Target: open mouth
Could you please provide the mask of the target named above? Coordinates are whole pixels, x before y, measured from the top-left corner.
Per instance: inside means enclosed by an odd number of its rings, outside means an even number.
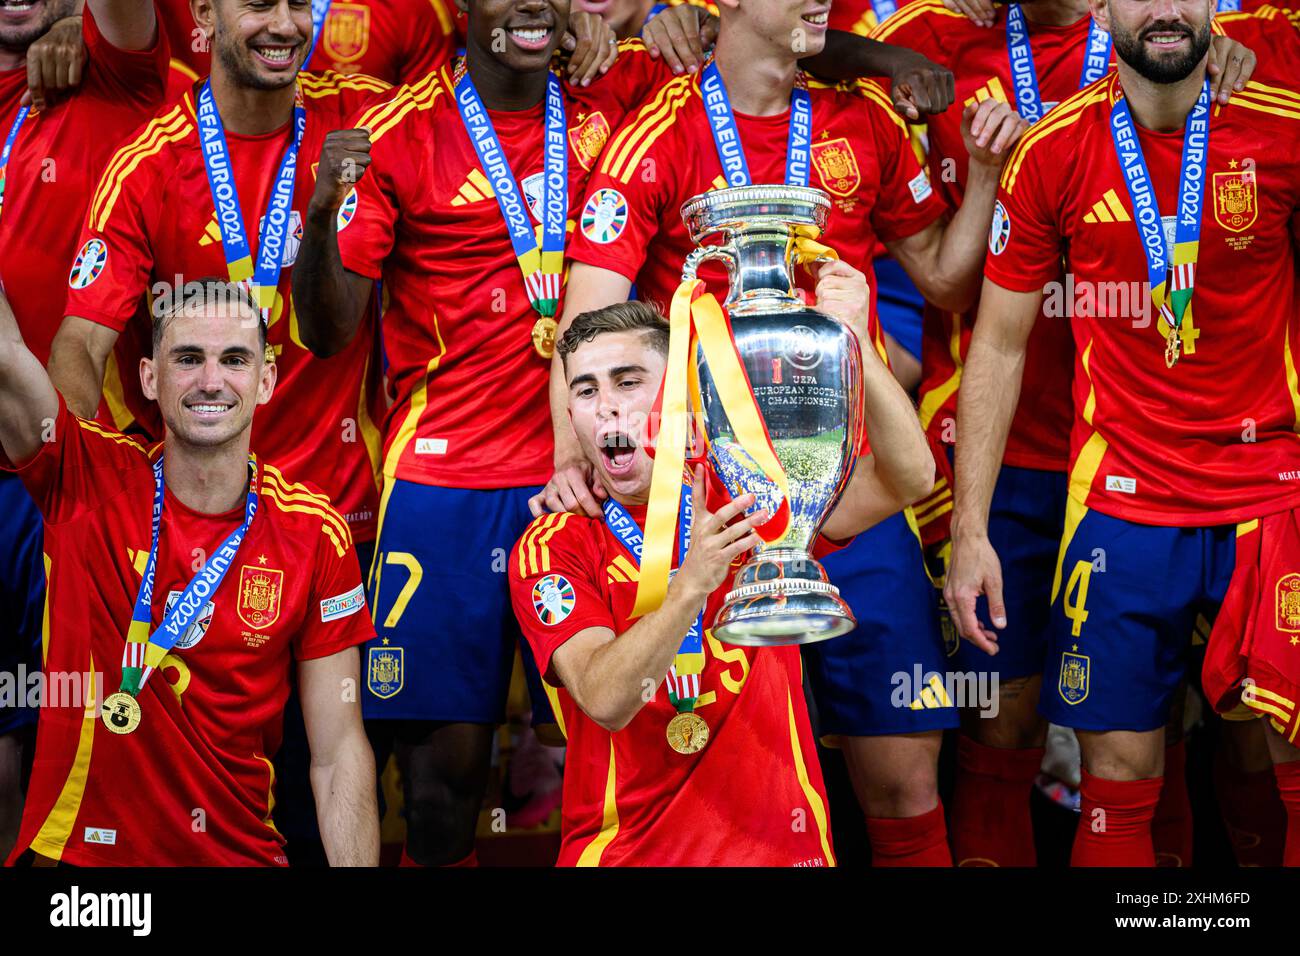
[[[272,69],[284,69],[294,65],[299,44],[258,44],[250,47],[255,57],[268,67]]]
[[[1149,31],[1143,37],[1144,42],[1148,43],[1157,48],[1170,48],[1178,46],[1184,41],[1191,42],[1192,36],[1190,31],[1166,29]]]
[[[806,23],[814,26],[823,27],[827,25],[829,17],[829,8],[821,11],[809,14],[805,14],[800,18]]]
[[[522,49],[530,52],[546,50],[549,46],[553,31],[551,27],[543,25],[531,25],[527,26],[509,28],[507,31],[514,43]]]
[[[638,446],[634,439],[625,432],[614,431],[599,437],[599,448],[604,459],[605,470],[612,477],[617,478],[630,474]]]
[[[24,18],[27,14],[43,5],[43,0],[0,0],[0,16],[16,20]]]

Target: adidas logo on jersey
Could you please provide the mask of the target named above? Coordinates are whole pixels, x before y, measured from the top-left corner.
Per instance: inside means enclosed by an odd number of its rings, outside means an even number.
[[[967,98],[964,103],[964,107],[981,102],[986,99],[992,98],[1000,102],[1009,103],[1010,101],[1000,80],[996,77],[990,77],[987,82],[976,90],[973,95]]]
[[[466,180],[459,188],[457,196],[451,200],[451,206],[460,206],[489,199],[495,197],[494,190],[484,174],[479,169],[475,168],[470,170]]]
[[[1089,224],[1119,222],[1132,222],[1131,217],[1123,205],[1114,189],[1108,189],[1101,200],[1094,203],[1091,211],[1084,215],[1084,222]]]

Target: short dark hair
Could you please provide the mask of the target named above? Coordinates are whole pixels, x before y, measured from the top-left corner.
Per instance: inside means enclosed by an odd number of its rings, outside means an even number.
[[[214,307],[225,315],[226,309],[246,313],[258,325],[260,345],[265,352],[267,339],[267,327],[260,308],[247,285],[219,277],[205,277],[186,283],[181,287],[154,298],[152,305],[152,350],[155,356],[160,348],[165,328],[172,318],[183,313],[191,314]]]
[[[633,300],[618,303],[577,315],[558,343],[557,349],[567,367],[567,357],[578,349],[581,344],[592,342],[599,334],[641,331],[645,333],[645,345],[667,357],[669,346],[669,324],[657,307],[649,303]]]

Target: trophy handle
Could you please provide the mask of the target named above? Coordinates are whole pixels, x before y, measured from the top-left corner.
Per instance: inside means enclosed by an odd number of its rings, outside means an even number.
[[[694,281],[697,277],[697,271],[701,264],[709,260],[720,260],[726,265],[730,286],[734,287],[738,268],[738,259],[734,247],[729,244],[698,247],[688,255],[683,264],[682,282]]]

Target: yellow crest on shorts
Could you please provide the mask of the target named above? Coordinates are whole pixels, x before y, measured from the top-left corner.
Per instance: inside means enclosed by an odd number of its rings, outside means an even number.
[[[1089,690],[1090,662],[1089,656],[1071,652],[1064,652],[1058,684],[1058,691],[1062,699],[1068,704],[1075,705],[1087,698]]]
[[[368,48],[370,35],[370,8],[357,4],[333,3],[322,29],[321,43],[324,52],[336,65],[354,62],[364,55]]]
[[[1293,633],[1300,633],[1300,573],[1293,572],[1280,577],[1276,584],[1276,626],[1278,630]]]

